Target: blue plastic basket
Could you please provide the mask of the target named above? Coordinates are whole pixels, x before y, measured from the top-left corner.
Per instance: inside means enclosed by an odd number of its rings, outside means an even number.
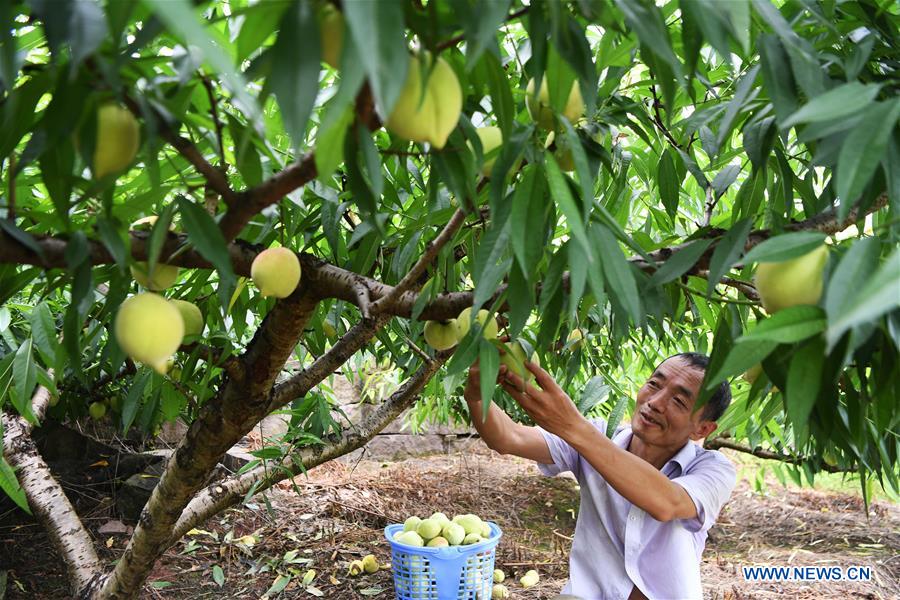
[[[490,538],[476,544],[444,547],[416,547],[396,542],[393,537],[403,530],[403,524],[388,525],[384,530],[392,552],[392,569],[397,600],[490,600],[492,591],[495,551],[502,535],[500,528],[493,522],[488,522],[491,532]]]

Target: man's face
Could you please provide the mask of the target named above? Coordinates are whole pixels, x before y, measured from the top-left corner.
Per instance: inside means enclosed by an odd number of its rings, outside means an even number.
[[[701,418],[703,410],[693,411],[703,378],[703,371],[690,365],[686,360],[680,357],[673,357],[662,363],[641,388],[637,395],[636,409],[632,421],[632,432],[645,443],[665,447],[680,447],[690,439],[701,439],[710,433],[715,429],[715,423]]]

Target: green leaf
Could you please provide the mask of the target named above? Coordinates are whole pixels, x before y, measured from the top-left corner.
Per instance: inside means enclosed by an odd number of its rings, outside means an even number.
[[[488,232],[483,236],[476,253],[473,274],[475,289],[473,305],[477,307],[481,306],[494,294],[504,275],[508,270],[512,259],[505,258],[510,244],[509,224],[508,220],[506,221],[493,223]]]
[[[0,6],[0,86],[10,91],[14,88],[23,57],[19,55],[16,38],[13,34],[15,26],[15,18],[12,3],[2,2]]]
[[[29,314],[29,319],[32,337],[43,360],[49,368],[56,368],[59,357],[58,353],[60,346],[57,337],[55,324],[47,302],[42,300]]]
[[[607,422],[607,426],[605,434],[607,438],[612,438],[619,424],[622,420],[628,407],[628,397],[623,395],[617,398],[614,406],[609,415]],[[616,396],[611,396],[611,398],[616,398]]]
[[[160,257],[161,252],[168,235],[169,230],[173,217],[176,206],[173,202],[165,206],[158,216],[157,220],[153,223],[147,246],[147,266],[148,273],[152,273]]]
[[[726,110],[721,120],[717,134],[717,146],[721,148],[730,138],[736,119],[744,107],[755,98],[759,91],[756,81],[760,66],[755,64],[740,80],[735,91],[733,98],[728,102]]]
[[[622,305],[635,324],[641,323],[643,319],[640,298],[638,294],[637,286],[629,264],[624,254],[612,234],[604,225],[596,224],[590,228],[598,256],[603,256],[602,265],[604,277],[608,285],[608,290]]]
[[[775,138],[776,129],[774,126],[775,116],[770,116],[758,120],[754,119],[746,124],[742,132],[742,140],[744,149],[754,168],[759,169],[764,167],[772,148]]]
[[[319,89],[318,80],[320,69],[320,48],[319,29],[313,2],[298,2],[291,5],[281,20],[278,37],[272,49],[272,69],[266,83],[277,99],[285,129],[292,139],[294,149],[299,152],[304,145],[307,126]]]
[[[857,290],[852,300],[848,299],[839,312],[830,318],[827,334],[827,344],[829,353],[846,331],[861,324],[873,322],[882,315],[900,307],[900,250],[894,250],[864,286]]]
[[[71,62],[73,70],[85,59],[95,52],[107,37],[107,22],[102,8],[97,0],[81,0],[71,3],[72,14],[69,26],[69,42],[71,49]]]
[[[212,568],[212,576],[215,583],[220,587],[224,586],[225,581],[225,577],[223,569],[218,565],[214,565]]]
[[[769,239],[756,246],[745,255],[743,260],[746,265],[755,262],[781,262],[801,256],[821,246],[826,238],[825,234],[812,231],[804,231],[783,234]]]
[[[2,455],[0,455],[0,488],[23,510],[28,514],[32,514],[24,492],[20,486],[13,469]]]
[[[715,328],[713,336],[712,349],[709,363],[705,371],[703,384],[694,409],[698,409],[707,403],[714,391],[715,383],[706,386],[707,381],[712,381],[713,373],[719,373],[734,345],[734,333],[732,329],[732,311],[729,305],[721,305],[717,318],[710,314],[706,320],[709,326]]]
[[[768,341],[783,344],[795,343],[808,338],[825,330],[827,323],[824,311],[816,306],[799,305],[784,309],[772,316],[759,322],[757,326],[750,332],[741,337],[738,341]]]
[[[508,332],[511,337],[516,337],[521,333],[535,304],[534,284],[526,278],[518,264],[512,264],[509,275],[507,293],[509,308],[508,315]]]
[[[741,172],[741,166],[733,164],[725,167],[718,173],[711,184],[716,198],[720,198],[727,190]]]
[[[609,395],[610,387],[604,383],[604,379],[601,375],[596,375],[587,382],[581,392],[577,405],[578,409],[581,414],[585,414],[596,406],[603,403]]]
[[[189,238],[200,254],[214,265],[219,276],[220,283],[217,290],[223,306],[227,306],[236,280],[232,266],[228,246],[223,235],[213,219],[203,208],[183,197],[179,197],[176,201]]]
[[[542,245],[534,242],[543,239],[547,209],[544,181],[538,174],[538,166],[529,164],[523,171],[512,198],[512,207],[510,215],[510,226],[511,242],[517,261],[525,275],[533,274],[543,254]]]
[[[409,65],[409,57],[405,40],[405,21],[403,11],[403,3],[399,0],[381,0],[377,2],[347,2],[342,5],[347,24],[358,52],[358,56],[368,77],[379,111],[383,115],[390,115],[404,82]]]
[[[795,83],[787,54],[781,42],[776,36],[769,34],[763,34],[757,39],[764,83],[773,105],[779,123],[784,123],[796,110],[798,103]]]
[[[33,343],[31,338],[21,344],[15,354],[12,367],[12,373],[14,384],[14,392],[11,396],[14,405],[18,413],[32,423],[37,423],[36,418],[33,413],[31,405],[32,393],[36,384],[37,374],[32,354]]]
[[[674,219],[677,212],[679,201],[679,192],[681,187],[681,183],[671,151],[667,148],[661,156],[658,169],[657,180],[661,198],[666,211],[670,218]]]
[[[552,154],[546,153],[546,174],[551,196],[564,214],[569,228],[572,232],[573,237],[581,244],[591,262],[593,262],[593,252],[586,232],[582,215],[572,195],[571,191],[565,178],[558,166]]]
[[[118,228],[116,228],[110,220],[104,217],[100,217],[97,221],[97,230],[101,240],[116,262],[123,273],[128,263],[130,240],[124,237]]]
[[[630,29],[634,30],[643,45],[647,46],[659,57],[668,64],[676,75],[681,74],[682,66],[672,49],[667,27],[661,11],[654,3],[647,0],[616,0],[616,6],[621,10]]]
[[[813,99],[800,108],[784,121],[780,123],[781,128],[785,129],[800,123],[811,123],[831,120],[851,116],[865,109],[870,105],[881,89],[881,85],[871,84],[864,84],[854,81],[836,87]]]
[[[724,276],[738,260],[742,253],[753,222],[751,218],[741,220],[728,229],[718,242],[709,263],[708,288],[710,293]]]
[[[826,292],[824,306],[830,321],[835,321],[841,313],[847,310],[855,298],[855,292],[862,288],[871,278],[873,273],[877,267],[882,242],[876,237],[857,239],[843,256],[832,271]]]
[[[749,340],[741,338],[734,345],[728,353],[721,367],[705,381],[704,389],[708,392],[727,379],[742,373],[758,364],[779,345],[775,342],[764,340]]]
[[[343,152],[345,136],[355,117],[354,100],[365,79],[365,73],[360,61],[347,58],[342,66],[340,83],[337,93],[326,105],[316,137],[316,147],[315,156],[317,177],[324,182],[328,179],[344,158]],[[351,38],[345,37],[344,42],[345,46],[344,53],[346,57],[356,57],[356,49]]]
[[[144,2],[165,25],[169,30],[200,51],[205,59],[221,77],[225,85],[234,97],[232,101],[252,123],[263,123],[263,118],[256,102],[249,92],[250,88],[225,51],[229,44],[225,36],[218,35],[215,27],[205,27],[198,18],[189,0],[144,0]]]
[[[510,6],[511,0],[475,0],[470,10],[466,10],[464,21],[466,33],[466,54],[467,64],[474,65],[485,49],[495,44],[497,31],[504,21]],[[468,9],[470,2],[463,0],[454,2],[454,8],[458,14],[462,14],[460,9]]]
[[[820,336],[802,345],[791,360],[788,372],[786,389],[784,390],[787,415],[796,428],[805,428],[810,415],[819,393],[823,366],[825,362],[825,351],[824,342]]]
[[[236,58],[240,61],[244,60],[261,47],[264,42],[275,32],[283,14],[292,4],[284,2],[261,2],[252,6],[244,13],[241,28],[236,40]]]
[[[693,267],[706,250],[711,244],[713,240],[707,239],[699,239],[691,242],[683,248],[677,251],[663,263],[652,276],[650,280],[650,285],[659,286],[670,282],[681,276]]]
[[[498,387],[497,378],[499,371],[500,361],[500,357],[498,349],[490,341],[482,339],[479,340],[479,360],[480,382],[480,389],[483,405],[482,409],[483,411],[482,419],[486,420],[495,389]]]
[[[842,222],[856,203],[886,153],[887,144],[900,116],[900,100],[895,99],[891,101],[875,103],[867,108],[861,121],[847,136],[842,145],[837,164],[837,194],[840,201],[838,208],[838,219]]]
[[[70,199],[73,181],[72,172],[74,165],[75,153],[73,147],[68,144],[58,144],[46,150],[41,156],[39,162],[41,168],[42,178],[56,210],[56,215],[64,226],[68,227],[69,219]]]
[[[141,402],[147,383],[151,380],[152,372],[149,368],[144,367],[139,370],[137,375],[133,380],[126,396],[122,404],[122,431],[123,435],[127,434],[131,426],[141,407]]]
[[[497,57],[490,52],[483,54],[480,62],[485,72],[493,109],[497,119],[497,123],[503,134],[503,139],[508,140],[513,130],[513,123],[515,116],[515,106],[506,73]]]

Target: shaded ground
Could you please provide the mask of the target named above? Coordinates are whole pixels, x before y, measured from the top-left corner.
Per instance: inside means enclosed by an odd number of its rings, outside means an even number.
[[[532,463],[481,451],[475,444],[468,453],[391,463],[364,461],[357,464],[331,463],[297,479],[294,491],[287,484],[248,509],[229,511],[189,536],[169,552],[153,571],[145,598],[262,598],[274,583],[287,583],[282,593],[270,592],[270,597],[350,599],[394,597],[390,570],[384,568],[375,574],[352,578],[345,572],[349,561],[373,552],[383,564],[389,562],[389,548],[383,537],[383,527],[413,514],[472,512],[498,523],[505,533],[497,553],[497,565],[505,571],[513,598],[530,599],[547,598],[558,592],[568,575],[567,556],[578,500],[574,480],[541,477]],[[742,481],[709,537],[702,568],[707,599],[830,598],[900,598],[900,508],[886,503],[873,504],[867,522],[861,501],[855,496],[832,492],[785,490],[773,484],[767,497],[752,493],[747,483]],[[66,598],[64,573],[43,533],[34,524],[10,524],[13,514],[0,515],[0,576],[7,570],[7,598]],[[785,565],[865,565],[873,567],[873,581],[857,583],[765,584],[743,581],[741,565]],[[110,527],[109,509],[102,503],[94,507],[87,520],[106,559],[113,560],[125,549],[126,533],[98,533],[100,526]],[[542,574],[539,586],[523,590],[517,578],[534,567]],[[308,568],[317,571],[310,588],[301,584]]]

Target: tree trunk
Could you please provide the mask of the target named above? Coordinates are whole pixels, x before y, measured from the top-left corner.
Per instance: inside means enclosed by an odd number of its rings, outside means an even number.
[[[32,424],[22,417],[0,413],[3,429],[3,450],[5,458],[16,471],[20,483],[34,516],[47,532],[54,546],[60,553],[67,567],[70,584],[74,592],[87,588],[101,573],[101,565],[94,548],[94,543],[59,484],[40,455],[30,435]],[[49,402],[49,391],[40,386],[32,401],[33,410],[39,421],[43,415]]]
[[[238,380],[228,379],[215,397],[205,404],[167,465],[166,469],[146,505],[130,542],[114,570],[96,593],[96,597],[121,599],[135,597],[156,561],[165,549],[175,524],[187,504],[225,453],[265,415],[273,382],[294,349],[316,305],[316,298],[301,283],[301,288],[288,298],[277,302],[260,327],[240,361],[244,377]]]

